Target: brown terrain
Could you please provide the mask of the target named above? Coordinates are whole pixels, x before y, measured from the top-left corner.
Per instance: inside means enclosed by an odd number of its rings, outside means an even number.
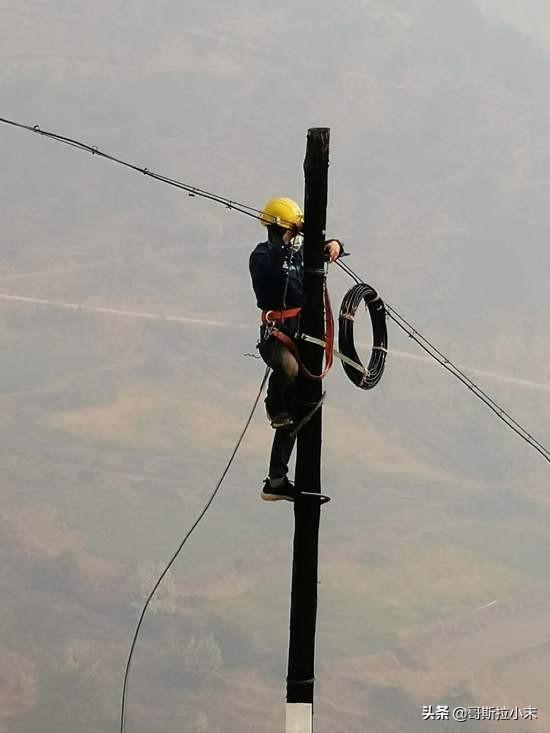
[[[203,2],[72,4],[0,0],[2,114],[73,134],[127,158],[260,206],[270,193],[301,191],[304,130],[324,120],[333,127],[329,229],[342,237],[353,255],[349,262],[451,357],[475,368],[481,385],[547,444],[550,335],[548,320],[548,58],[542,44],[544,8],[533,0],[523,14],[518,3],[476,2],[375,0],[322,7],[310,2],[261,8],[247,0],[224,8]],[[130,639],[145,596],[207,499],[233,447],[261,379],[262,364],[242,355],[255,351],[257,315],[247,271],[248,253],[263,234],[256,223],[175,192],[108,163],[4,127],[0,139],[4,181],[0,193],[5,228],[0,249],[0,483],[0,733],[104,733],[118,729],[121,685]],[[335,367],[324,409],[324,487],[333,499],[323,513],[319,579],[316,733],[409,733],[495,730],[496,723],[422,721],[422,705],[538,706],[540,719],[507,724],[516,733],[550,730],[548,667],[550,663],[550,500],[546,464],[443,370],[420,357],[412,342],[390,324],[390,352],[383,382],[370,393],[357,392]],[[258,497],[271,435],[260,406],[239,455],[210,511],[161,587],[146,618],[130,675],[127,733],[275,733],[283,728],[292,519],[288,506],[264,506]],[[339,272],[328,278],[335,305],[349,284]],[[360,318],[358,340],[366,350],[370,330]],[[523,35],[536,25],[540,26],[538,46]]]

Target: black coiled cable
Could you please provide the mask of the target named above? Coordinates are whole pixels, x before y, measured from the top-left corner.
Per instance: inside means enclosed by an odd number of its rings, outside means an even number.
[[[383,302],[376,291],[366,283],[357,283],[347,292],[342,302],[339,315],[339,333],[338,340],[340,352],[355,362],[362,364],[355,348],[354,339],[354,322],[357,309],[362,301],[368,311],[371,319],[373,335],[373,345],[369,362],[367,369],[362,373],[343,361],[342,365],[347,376],[355,385],[363,389],[370,389],[377,385],[381,378],[384,370],[387,348],[386,312]]]

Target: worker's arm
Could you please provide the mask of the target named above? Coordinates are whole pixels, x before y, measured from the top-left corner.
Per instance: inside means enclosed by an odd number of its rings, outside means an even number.
[[[259,246],[250,256],[249,267],[253,286],[257,299],[257,306],[264,309],[280,307],[285,285],[285,278],[282,267],[283,261],[283,254],[263,246]]]

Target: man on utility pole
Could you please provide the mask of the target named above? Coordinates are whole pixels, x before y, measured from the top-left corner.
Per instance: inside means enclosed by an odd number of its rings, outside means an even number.
[[[261,223],[267,228],[268,240],[257,245],[250,257],[249,267],[258,307],[262,309],[259,348],[261,357],[272,369],[265,402],[267,413],[275,433],[269,463],[268,476],[265,481],[261,495],[264,500],[295,499],[295,488],[287,477],[289,460],[296,440],[296,395],[297,379],[300,368],[300,358],[294,337],[300,329],[300,314],[304,298],[303,214],[299,205],[290,198],[279,197],[268,200],[262,211]],[[343,246],[339,240],[332,239],[324,243],[324,258],[332,262],[343,254]]]
[[[287,499],[294,502],[295,525],[287,686],[286,733],[313,733],[314,654],[317,598],[318,536],[321,504],[328,500],[321,493],[321,379],[332,363],[332,314],[327,314],[327,368],[322,372],[323,350],[310,342],[294,338],[298,331],[323,342],[325,338],[325,262],[335,260],[344,253],[340,240],[325,241],[328,172],[329,128],[309,129],[305,162],[305,218],[297,202],[287,198],[270,199],[262,211],[261,222],[268,229],[268,241],[258,245],[250,256],[250,272],[258,306],[263,311],[259,347],[261,356],[273,370],[268,389],[266,407],[272,426],[276,429],[270,460],[269,474],[264,484],[262,498],[269,500]],[[298,445],[294,486],[287,478],[288,462],[297,435]]]

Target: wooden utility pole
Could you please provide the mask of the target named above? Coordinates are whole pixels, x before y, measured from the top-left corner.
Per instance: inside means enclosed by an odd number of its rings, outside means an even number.
[[[285,733],[313,733],[314,668],[318,565],[318,540],[321,502],[313,496],[296,499],[294,504],[295,524],[293,559]],[[301,328],[303,332],[318,338],[324,338],[324,314],[323,289],[329,146],[329,128],[313,128],[308,131],[306,155],[304,163],[305,180],[304,233],[304,303],[301,315]],[[295,482],[297,490],[321,495],[321,461],[322,409],[319,408],[298,434]],[[322,388],[320,380],[310,380],[301,373],[298,384],[299,396],[297,421],[307,414],[321,400]],[[320,374],[322,370],[323,352],[318,346],[302,342],[300,348],[302,361],[311,373]]]

